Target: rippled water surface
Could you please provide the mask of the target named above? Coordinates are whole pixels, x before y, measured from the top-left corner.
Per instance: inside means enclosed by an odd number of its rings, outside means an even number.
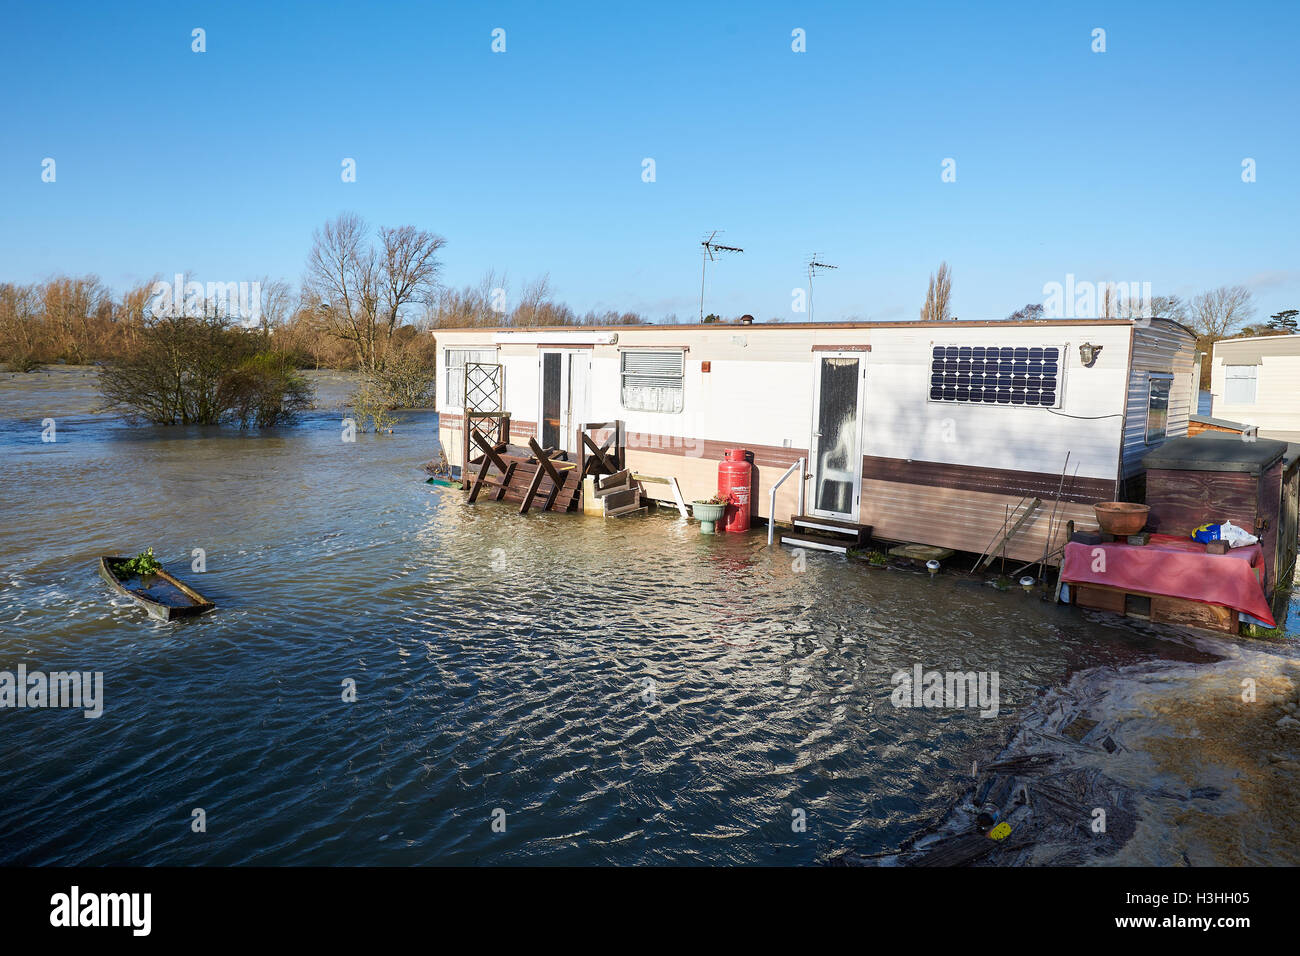
[[[137,427],[94,412],[93,379],[80,369],[0,379],[0,669],[103,671],[105,714],[96,720],[71,710],[0,710],[0,864],[812,863],[839,848],[885,850],[946,807],[969,781],[969,765],[1000,750],[1022,705],[1078,668],[1156,656],[1198,659],[1203,653],[1166,636],[941,575],[937,580],[810,553],[805,571],[761,535],[704,537],[673,514],[616,520],[530,513],[490,502],[467,507],[459,493],[424,484],[417,466],[436,452],[436,416],[408,414],[393,435],[342,443],[339,410],[312,412],[298,427],[273,432]],[[147,548],[220,607],[195,621],[161,624],[110,592],[94,571],[97,557]],[[988,721],[971,712],[897,710],[889,703],[891,673],[913,666],[1000,672],[1002,714]],[[322,406],[338,402],[346,383],[325,380]],[[41,442],[41,419],[55,418],[57,442]],[[189,570],[193,548],[206,551],[206,574]],[[207,833],[191,832],[193,809],[206,811]],[[340,699],[344,680],[356,680],[357,703]],[[495,809],[505,811],[505,832],[492,830]],[[806,833],[791,827],[797,810],[806,814]]]

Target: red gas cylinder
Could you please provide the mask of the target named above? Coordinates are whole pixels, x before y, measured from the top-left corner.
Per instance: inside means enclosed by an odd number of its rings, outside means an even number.
[[[751,522],[751,500],[752,466],[747,459],[748,452],[744,449],[727,449],[718,468],[718,494],[727,498],[727,506],[722,520],[719,524],[722,530],[729,532],[749,531]]]

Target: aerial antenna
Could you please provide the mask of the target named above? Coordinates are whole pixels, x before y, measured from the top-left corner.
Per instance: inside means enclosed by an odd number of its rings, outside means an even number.
[[[703,324],[704,316],[704,301],[706,272],[708,263],[715,260],[715,253],[719,254],[725,252],[744,253],[742,248],[719,244],[714,241],[720,230],[715,230],[701,242],[703,248],[702,265],[701,299],[700,304],[700,320]]]
[[[837,266],[818,261],[816,252],[810,258],[808,264],[809,294],[809,322],[813,322],[813,281],[817,270],[824,270],[837,269]]]

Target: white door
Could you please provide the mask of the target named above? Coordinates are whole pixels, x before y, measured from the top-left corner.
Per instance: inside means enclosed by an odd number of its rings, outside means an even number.
[[[810,444],[811,498],[809,514],[857,522],[860,504],[862,412],[865,394],[866,352],[820,352],[815,354],[812,439]]]
[[[588,414],[588,383],[590,367],[590,351],[585,349],[557,350],[540,351],[538,442],[545,448],[558,448],[573,454],[578,452],[578,433]]]

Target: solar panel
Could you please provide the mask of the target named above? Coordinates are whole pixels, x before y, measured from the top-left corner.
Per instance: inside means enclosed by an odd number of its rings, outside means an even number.
[[[932,347],[930,387],[930,401],[957,403],[1054,407],[1059,406],[1061,349],[1057,347],[937,346]]]

